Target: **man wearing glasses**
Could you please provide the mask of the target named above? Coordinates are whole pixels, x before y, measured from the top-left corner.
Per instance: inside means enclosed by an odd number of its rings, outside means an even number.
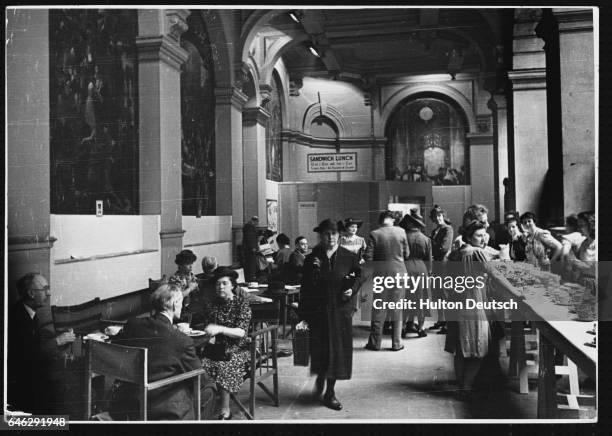
[[[60,362],[61,356],[61,348],[75,340],[75,334],[71,331],[62,333],[54,337],[46,337],[41,331],[36,310],[49,304],[50,290],[48,282],[40,273],[29,273],[17,280],[17,288],[19,295],[19,300],[11,310],[9,316],[7,361],[8,365],[8,404],[11,409],[36,414],[48,414],[52,411],[53,403],[52,399],[56,383],[51,375]]]

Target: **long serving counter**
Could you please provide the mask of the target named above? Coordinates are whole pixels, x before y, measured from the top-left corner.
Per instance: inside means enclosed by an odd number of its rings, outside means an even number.
[[[512,327],[510,361],[518,365],[518,372],[522,394],[528,392],[527,381],[527,370],[525,362],[525,351],[524,320],[532,321],[537,329],[539,337],[538,396],[537,418],[558,418],[555,361],[555,349],[564,355],[593,380],[597,380],[597,349],[595,343],[596,339],[596,311],[585,311],[584,306],[572,294],[572,288],[577,296],[589,291],[584,289],[580,292],[579,285],[571,284],[560,284],[558,278],[555,285],[552,273],[532,272],[540,277],[529,277],[530,273],[523,266],[523,276],[529,276],[528,284],[524,286],[514,285],[506,278],[513,273],[511,264],[503,266],[501,262],[492,262],[486,266],[491,280],[491,294],[495,299],[507,301],[512,299],[518,303],[518,310],[511,313]],[[564,288],[570,292],[569,301],[567,296],[556,294],[557,290]],[[580,305],[577,315],[575,308]],[[552,282],[545,283],[552,277]]]

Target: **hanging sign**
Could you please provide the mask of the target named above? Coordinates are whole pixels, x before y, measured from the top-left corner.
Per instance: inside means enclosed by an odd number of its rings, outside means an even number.
[[[357,171],[357,153],[323,153],[319,154],[307,154],[307,172],[353,171]]]

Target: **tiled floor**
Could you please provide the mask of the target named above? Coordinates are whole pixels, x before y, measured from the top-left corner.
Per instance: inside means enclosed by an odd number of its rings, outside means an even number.
[[[351,380],[337,382],[335,393],[344,406],[341,411],[334,411],[310,400],[315,378],[310,376],[308,368],[293,366],[293,357],[279,358],[280,387],[280,407],[273,407],[271,400],[257,387],[256,420],[306,420],[371,419],[375,420],[410,419],[438,420],[443,419],[536,419],[537,394],[533,385],[529,394],[519,394],[517,382],[511,380],[503,387],[479,400],[468,402],[456,399],[452,356],[443,351],[445,336],[433,332],[424,338],[418,338],[414,333],[404,340],[405,349],[398,352],[386,351],[385,347],[391,347],[390,336],[385,336],[382,351],[374,352],[363,349],[369,333],[369,323],[360,321],[355,316],[354,339],[353,375]],[[234,419],[246,419],[236,406],[232,404]],[[248,384],[244,385],[239,397],[247,404]],[[501,357],[502,367],[507,367],[508,359]],[[290,347],[290,339],[283,344]],[[271,378],[265,382],[271,386]]]

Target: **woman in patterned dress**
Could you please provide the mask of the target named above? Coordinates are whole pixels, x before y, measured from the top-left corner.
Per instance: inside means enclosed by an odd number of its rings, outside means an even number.
[[[181,315],[180,322],[191,322],[193,312],[197,311],[196,307],[199,302],[197,295],[194,291],[198,290],[198,283],[197,279],[193,273],[193,265],[197,259],[196,255],[190,250],[183,250],[176,255],[175,262],[178,267],[177,272],[167,281],[171,284],[177,285],[181,288],[183,295],[183,308]]]
[[[545,270],[549,270],[551,261],[557,260],[562,255],[562,244],[553,237],[549,231],[536,227],[536,217],[532,212],[527,212],[520,216],[521,225],[525,231],[525,241],[526,239],[525,253],[527,262],[528,262]],[[549,258],[548,250],[552,251]]]
[[[595,215],[592,211],[578,213],[578,229],[585,238],[575,253],[576,258],[572,262],[572,266],[576,273],[579,282],[585,286],[593,295],[596,293],[596,282],[597,270],[596,266],[597,256],[597,245],[595,237]]]
[[[220,268],[214,272],[216,298],[204,305],[204,316],[207,325],[205,329],[206,334],[215,339],[215,344],[224,343],[225,354],[230,360],[213,360],[207,357],[203,358],[203,367],[218,385],[221,402],[219,420],[225,420],[231,419],[230,404],[230,393],[235,393],[239,391],[243,381],[243,374],[249,355],[246,339],[251,317],[251,310],[246,299],[234,292],[237,285],[238,274],[230,268]]]

